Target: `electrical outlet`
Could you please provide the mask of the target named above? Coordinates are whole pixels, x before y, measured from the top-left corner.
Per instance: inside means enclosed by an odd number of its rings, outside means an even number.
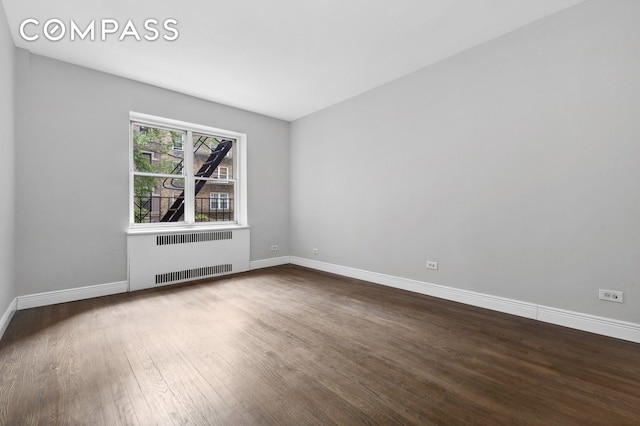
[[[278,245],[272,245],[271,247],[271,251],[278,251]]]
[[[599,299],[612,302],[623,303],[623,295],[624,293],[620,291],[609,290],[603,289],[599,289]]]
[[[426,268],[436,270],[438,269],[438,262],[432,261],[427,261],[426,264]]]
[[[319,254],[319,252],[318,248],[313,248],[312,251],[313,254]]]

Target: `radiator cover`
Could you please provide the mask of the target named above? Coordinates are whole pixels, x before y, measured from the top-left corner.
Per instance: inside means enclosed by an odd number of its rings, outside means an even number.
[[[130,233],[128,237],[129,290],[133,291],[193,280],[247,271],[250,269],[250,230],[246,228],[184,232]]]

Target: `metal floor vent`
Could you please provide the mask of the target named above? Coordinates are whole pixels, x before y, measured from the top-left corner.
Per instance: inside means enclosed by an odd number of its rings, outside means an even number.
[[[162,245],[183,244],[210,241],[229,240],[233,238],[233,231],[213,231],[211,232],[200,232],[196,233],[180,234],[158,235],[156,238],[156,245],[160,246]]]
[[[232,264],[225,264],[213,266],[201,267],[188,270],[178,271],[160,274],[156,274],[155,279],[155,284],[163,284],[176,281],[180,281],[223,274],[232,272]]]

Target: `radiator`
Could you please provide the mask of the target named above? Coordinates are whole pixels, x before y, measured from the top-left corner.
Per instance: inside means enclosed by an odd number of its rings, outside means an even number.
[[[246,228],[229,230],[174,233],[128,234],[129,287],[131,291],[240,272],[248,271],[250,263],[250,230]]]

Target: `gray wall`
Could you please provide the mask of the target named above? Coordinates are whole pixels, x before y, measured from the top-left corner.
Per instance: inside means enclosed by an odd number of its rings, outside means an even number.
[[[590,1],[542,20],[367,93],[294,122],[291,129],[291,255],[626,321],[640,322],[640,88],[640,2],[606,2]],[[597,301],[598,287],[625,291],[625,304]],[[426,259],[440,262],[440,270],[432,271],[425,268]],[[311,255],[313,246],[321,252]]]
[[[127,280],[126,231],[128,224],[128,130],[129,110],[246,133],[248,137],[248,183],[249,223],[252,228],[251,259],[258,260],[275,256],[270,250],[270,244],[279,244],[278,256],[288,255],[288,179],[288,163],[289,123],[210,102],[35,55],[19,49],[17,87],[18,105],[17,118],[18,140],[16,150],[17,200],[17,292],[23,295]]]
[[[14,188],[15,184],[14,159],[15,132],[14,127],[14,108],[15,102],[14,85],[15,50],[11,36],[4,10],[0,3],[0,126],[2,137],[0,143],[2,154],[0,158],[0,181],[2,185],[2,193],[0,205],[0,317],[4,314],[15,296],[14,263],[14,221],[15,217],[14,210],[15,199]]]

